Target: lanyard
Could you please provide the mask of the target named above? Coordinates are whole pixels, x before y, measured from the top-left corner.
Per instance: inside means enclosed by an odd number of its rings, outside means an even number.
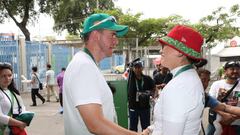
[[[93,56],[90,51],[86,48],[83,48],[83,51],[89,55],[91,57],[95,64],[96,64],[95,60]]]
[[[174,76],[175,77],[179,75],[181,73],[185,71],[193,68],[192,65],[187,65],[183,67],[179,70],[178,70]]]
[[[137,91],[140,91],[137,79],[135,77],[135,80]],[[141,79],[141,86],[143,90],[143,88],[144,82],[142,77]]]

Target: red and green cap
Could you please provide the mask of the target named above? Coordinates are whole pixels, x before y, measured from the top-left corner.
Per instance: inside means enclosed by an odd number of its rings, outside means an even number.
[[[163,45],[167,45],[172,48],[177,50],[186,56],[196,60],[201,60],[203,59],[201,55],[201,48],[203,44],[204,40],[204,39],[201,34],[190,27],[182,25],[176,25],[167,35],[167,36],[160,39],[159,38],[159,42]]]
[[[105,29],[109,30],[116,31],[118,37],[124,36],[128,31],[128,26],[122,25],[118,25],[116,20],[114,16],[111,16],[107,14],[101,13],[97,13],[99,14],[93,14],[87,18],[85,20],[83,26],[84,27],[82,33],[81,31],[81,35],[85,35],[94,30]]]

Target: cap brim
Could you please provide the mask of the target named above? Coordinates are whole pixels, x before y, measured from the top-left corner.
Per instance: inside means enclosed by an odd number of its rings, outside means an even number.
[[[122,25],[118,25],[116,24],[110,27],[104,29],[112,30],[117,32],[117,36],[120,37],[124,36],[128,31],[128,26]]]
[[[203,60],[203,58],[200,58],[194,57],[184,52],[173,45],[168,43],[168,42],[165,41],[161,39],[157,40],[160,42],[160,45],[167,45],[172,48],[180,52],[186,56],[198,61]]]

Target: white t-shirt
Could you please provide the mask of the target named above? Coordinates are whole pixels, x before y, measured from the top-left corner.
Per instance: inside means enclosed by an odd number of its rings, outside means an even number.
[[[47,70],[46,73],[46,77],[50,76],[49,77],[49,79],[47,83],[46,81],[47,85],[54,85],[55,83],[55,72],[52,70]]]
[[[34,89],[38,89],[39,87],[39,82],[37,78],[38,77],[39,79],[39,74],[37,73],[33,74],[33,72],[31,76],[31,81],[35,82],[31,84],[32,88]],[[36,77],[36,75],[37,75],[37,76]]]
[[[227,81],[223,79],[224,80],[219,80],[214,82],[211,86],[209,91],[209,95],[214,97],[216,98],[218,97],[219,89],[222,88],[228,90],[232,88],[233,86],[233,84],[229,84],[225,82]],[[229,97],[231,97],[236,94],[238,93],[236,92],[240,92],[240,83],[238,83],[238,84],[234,89],[232,93],[231,93]],[[240,119],[239,119],[235,120],[235,121],[230,124],[232,125],[240,125]],[[240,104],[239,103],[236,105],[240,107]]]
[[[203,87],[201,81],[198,76],[198,75],[194,69],[190,69],[183,72],[178,75],[171,80],[164,88],[160,94],[160,96],[155,105],[154,110],[154,115],[153,134],[151,135],[195,135],[199,134],[200,128],[201,119],[204,107],[204,92]],[[173,72],[173,76],[179,68],[178,68]]]
[[[64,117],[65,135],[91,135],[84,123],[76,107],[80,105],[91,104],[89,103],[94,103],[102,105],[103,114],[105,118],[113,122],[115,115],[115,110],[113,102],[113,96],[110,89],[107,84],[101,72],[96,65],[89,55],[84,52],[80,51],[75,55],[65,71],[63,87]]]
[[[14,114],[18,114],[19,113],[18,111],[18,107],[16,99],[12,96],[9,90],[3,90],[5,91],[0,90],[0,128],[3,128],[3,126],[8,124],[10,116],[9,118],[8,114],[11,108],[11,103],[10,101],[11,99],[11,101],[14,100],[13,111]],[[18,100],[20,105],[22,108],[22,112],[26,111],[25,107],[23,103],[23,101],[21,97],[19,95],[15,94]],[[8,134],[9,130],[7,127],[4,132],[4,134]],[[9,96],[7,97],[4,93],[4,92]],[[10,98],[10,100],[9,99]]]

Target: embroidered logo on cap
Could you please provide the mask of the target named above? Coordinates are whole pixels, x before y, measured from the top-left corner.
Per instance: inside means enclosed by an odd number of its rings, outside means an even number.
[[[182,42],[186,42],[186,40],[183,36],[181,39]]]

